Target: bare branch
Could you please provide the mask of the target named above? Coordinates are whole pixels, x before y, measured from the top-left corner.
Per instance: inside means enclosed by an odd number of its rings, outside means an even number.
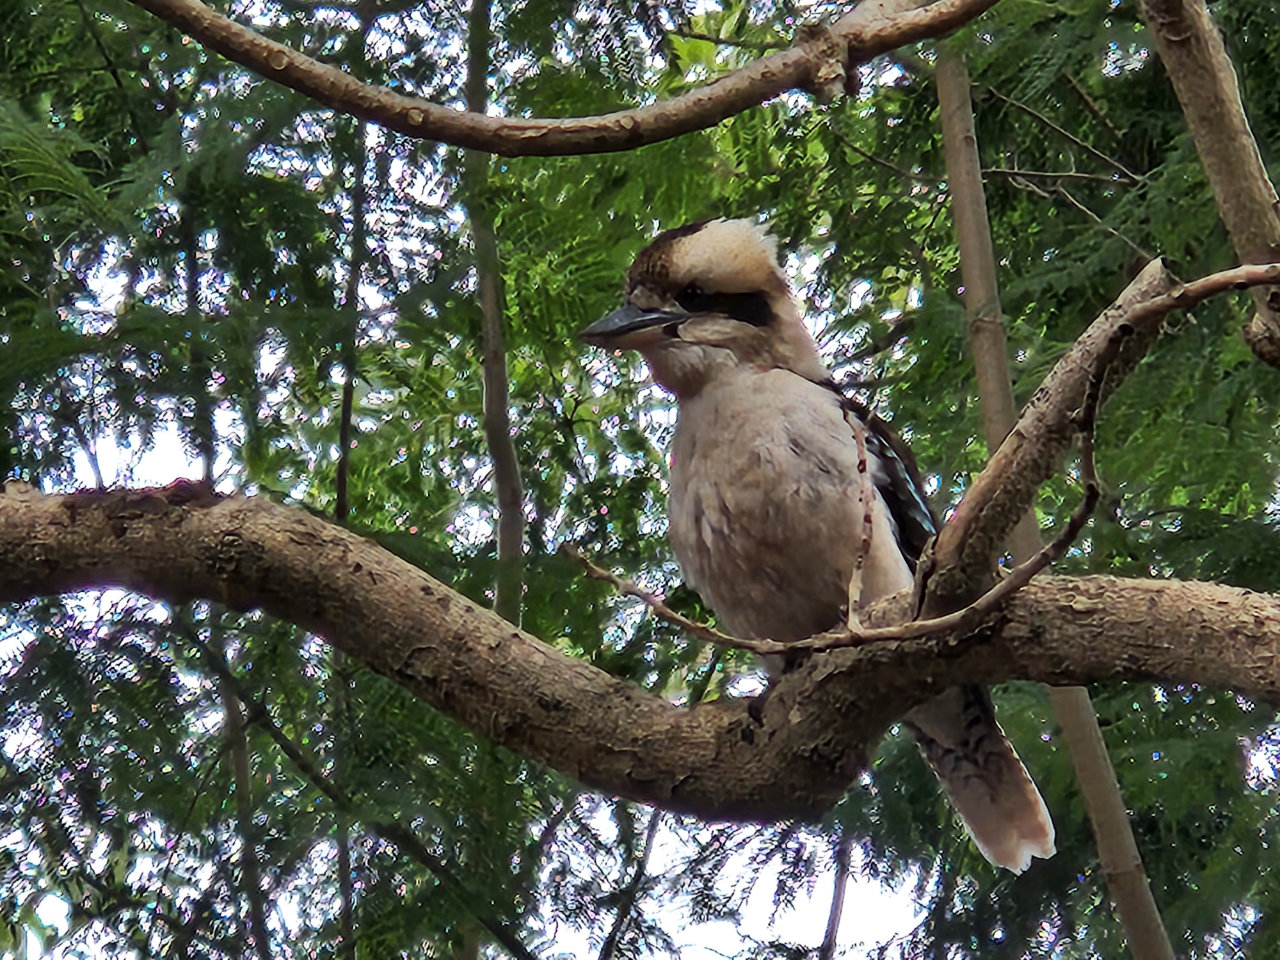
[[[622,578],[592,562],[574,545],[566,543],[560,547],[560,552],[582,566],[587,577],[611,585],[618,593],[641,600],[655,616],[696,638],[713,644],[760,653],[753,645],[753,641],[743,641],[721,632],[707,624],[689,619],[670,608],[657,595],[638,586],[634,581]],[[767,652],[778,652],[771,649]]]
[[[1058,183],[1054,192],[1064,198],[1070,205],[1083,214],[1107,233],[1120,240],[1141,257],[1148,260],[1155,259],[1153,254],[1131,239],[1105,222],[1099,215],[1079,201],[1062,185]]]
[[[984,177],[996,177],[1052,180],[1056,181],[1071,180],[1093,182],[1116,186],[1130,186],[1128,182],[1116,176],[1076,171],[1037,171],[1012,168],[985,168],[981,171]]]
[[[637,899],[646,879],[650,860],[657,835],[664,819],[663,812],[655,809],[651,813],[645,832],[643,845],[639,856],[635,861],[632,875],[627,885],[616,893],[618,899],[614,922],[604,940],[598,955],[599,960],[615,960],[618,954],[618,945],[627,926],[631,920]]]
[[[839,798],[890,722],[946,685],[1024,679],[1061,683],[1154,678],[1232,688],[1242,694],[1280,700],[1280,599],[1217,585],[1061,577],[1036,579],[1016,594],[994,622],[921,640],[874,643],[813,658],[778,682],[757,726],[744,701],[716,700],[684,708],[556,651],[379,547],[316,516],[260,498],[220,498],[187,482],[160,489],[46,496],[10,483],[0,497],[0,599],[6,602],[105,585],[138,590],[171,603],[207,598],[241,611],[259,609],[313,631],[476,732],[599,790],[707,818],[815,816]],[[876,629],[908,616],[906,596],[877,602],[861,611],[861,621]]]
[[[855,143],[838,130],[832,129],[831,133],[839,143],[847,149],[867,160],[890,171],[904,179],[923,183],[938,184],[942,182],[943,178],[904,168],[871,153]]]
[[[1136,327],[1126,316],[1139,305],[1171,290],[1175,282],[1159,260],[1151,262],[1110,307],[1095,321],[1050,373],[992,456],[983,472],[971,483],[955,514],[941,533],[934,550],[937,567],[930,586],[936,595],[960,607],[978,589],[984,589],[992,560],[1002,552],[1006,539],[1032,506],[1039,486],[1059,469],[1076,428],[1071,415],[1083,400],[1094,358],[1122,322],[1135,327],[1135,335],[1128,340],[1126,352],[1112,368],[1112,379],[1115,383],[1133,367],[1159,335],[1159,323]]]
[[[851,73],[854,66],[889,50],[958,29],[992,6],[997,0],[939,0],[926,8],[885,18],[874,3],[864,2],[828,29],[817,31],[791,48],[763,58],[708,85],[667,101],[593,117],[552,119],[502,118],[458,110],[362,83],[337,68],[319,62],[235,22],[197,0],[132,0],[136,5],[156,15],[227,58],[336,109],[411,136],[508,156],[576,155],[628,150],[710,127],[786,91],[826,86],[834,73]]]
[[[1139,6],[1181,105],[1223,221],[1240,262],[1259,263],[1280,259],[1280,201],[1267,173],[1244,110],[1236,75],[1219,33],[1211,19],[1204,0],[1139,0]],[[1256,289],[1253,294],[1256,312],[1243,334],[1256,356],[1273,367],[1280,367],[1280,290]]]
[[[904,313],[890,320],[885,330],[878,336],[872,337],[852,352],[838,359],[842,362],[846,363],[868,359],[894,346],[910,334],[916,324],[916,313]],[[842,392],[848,392],[846,385],[850,389],[857,388],[842,383]]]
[[[971,486],[938,539],[935,552],[939,569],[929,584],[934,591],[962,596],[970,592],[969,578],[999,553],[998,547],[1032,502],[1038,487],[1058,469],[1074,431],[1072,412],[1081,404],[1095,357],[1121,324],[1131,326],[1134,334],[1127,338],[1103,386],[1104,398],[1128,373],[1158,336],[1163,320],[1173,309],[1188,309],[1213,295],[1231,290],[1276,283],[1280,278],[1280,264],[1245,265],[1175,287],[1160,261],[1153,261],[1062,358],[1025,408],[1012,431]]]
[[[1119,141],[1123,138],[1123,133],[1106,115],[1100,106],[1088,92],[1080,81],[1070,71],[1063,71],[1062,75],[1077,94],[1090,114],[1095,117],[1112,139]]]

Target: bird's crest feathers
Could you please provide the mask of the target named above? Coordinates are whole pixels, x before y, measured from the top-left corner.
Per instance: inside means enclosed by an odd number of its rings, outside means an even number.
[[[632,296],[640,287],[654,294],[675,292],[693,283],[712,293],[739,293],[757,291],[788,292],[787,279],[779,266],[777,241],[765,226],[746,219],[716,219],[687,225],[660,233],[637,257],[628,275],[627,296]]]

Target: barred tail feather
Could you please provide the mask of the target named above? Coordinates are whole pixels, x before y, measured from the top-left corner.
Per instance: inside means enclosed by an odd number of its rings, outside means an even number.
[[[997,722],[987,689],[976,686],[954,687],[909,713],[905,719],[914,731],[923,754],[935,772],[980,851],[992,863],[1018,873],[1025,871],[1033,857],[1047,858],[1055,854],[1053,823],[1037,788]]]

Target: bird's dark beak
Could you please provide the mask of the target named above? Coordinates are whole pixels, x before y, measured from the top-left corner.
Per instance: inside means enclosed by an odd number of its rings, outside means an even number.
[[[654,309],[647,310],[631,305],[626,305],[608,314],[579,333],[579,338],[588,343],[608,348],[630,348],[653,339],[659,329],[671,323],[678,323],[688,319],[688,313]]]

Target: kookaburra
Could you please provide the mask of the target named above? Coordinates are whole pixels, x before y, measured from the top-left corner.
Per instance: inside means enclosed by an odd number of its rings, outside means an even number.
[[[636,349],[646,359],[654,380],[675,395],[680,411],[671,451],[669,536],[683,572],[730,633],[745,637],[795,641],[838,626],[857,564],[863,604],[913,586],[915,562],[936,525],[908,455],[902,457],[888,428],[841,395],[804,324],[771,236],[752,221],[718,219],[665,231],[638,254],[626,278],[624,306],[582,331],[584,340],[608,348]],[[1018,873],[1054,851],[1054,829],[1043,800],[996,721],[988,692],[979,686],[952,687],[904,717],[979,848],[990,861]],[[868,468],[871,482],[865,484],[858,465]]]

